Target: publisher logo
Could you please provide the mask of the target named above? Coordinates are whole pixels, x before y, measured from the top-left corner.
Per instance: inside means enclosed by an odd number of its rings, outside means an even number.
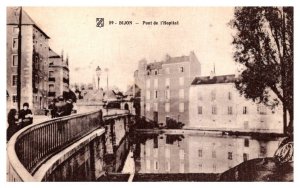
[[[98,28],[104,27],[104,18],[96,18],[96,27],[100,27]]]

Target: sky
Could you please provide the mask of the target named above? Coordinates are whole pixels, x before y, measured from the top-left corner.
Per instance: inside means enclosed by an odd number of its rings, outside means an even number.
[[[176,56],[188,55],[193,50],[201,64],[201,76],[209,75],[215,64],[216,74],[218,75],[235,73],[235,63],[233,59],[233,47],[231,44],[234,31],[228,26],[228,22],[233,18],[233,8],[228,7],[224,8],[210,8],[206,7],[190,8],[150,8],[122,7],[124,8],[111,7],[24,7],[24,9],[44,32],[50,36],[49,44],[51,48],[59,54],[63,49],[66,57],[67,53],[69,57],[70,79],[70,83],[92,83],[96,67],[99,66],[102,70],[100,81],[100,87],[106,87],[106,79],[108,74],[109,86],[116,86],[124,91],[128,85],[133,84],[133,74],[138,65],[138,61],[144,58],[149,62],[158,61],[162,61],[165,55]],[[178,21],[179,25],[143,25],[143,21]],[[109,21],[119,22],[120,21],[132,21],[134,25],[109,25]],[[104,27],[96,27],[96,18],[104,18]],[[105,67],[109,69],[108,73],[104,71]]]

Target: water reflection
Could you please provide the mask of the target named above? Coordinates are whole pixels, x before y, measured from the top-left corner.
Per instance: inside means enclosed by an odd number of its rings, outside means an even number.
[[[135,144],[135,150],[134,155],[136,170],[137,173],[221,173],[247,160],[265,157],[272,157],[278,145],[278,140],[276,139],[268,140],[254,139],[250,137],[225,136],[194,134],[185,134],[181,135],[171,134],[139,134],[135,137],[139,138]]]

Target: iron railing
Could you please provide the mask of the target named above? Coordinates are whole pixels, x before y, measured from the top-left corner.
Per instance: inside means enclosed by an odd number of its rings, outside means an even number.
[[[52,120],[38,124],[27,129],[20,134],[16,141],[15,148],[17,156],[25,168],[32,174],[41,164],[58,151],[59,151],[65,148],[75,141],[93,131],[101,126],[102,116],[102,111],[98,111],[92,113],[76,115],[72,116],[59,118],[55,120]]]

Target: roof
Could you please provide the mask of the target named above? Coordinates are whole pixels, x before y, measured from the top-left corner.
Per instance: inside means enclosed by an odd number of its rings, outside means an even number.
[[[154,62],[147,64],[147,69],[150,70],[157,69],[161,69],[163,64],[168,64],[182,62],[188,61],[190,60],[190,56],[184,56],[172,57],[168,55],[166,55],[166,57],[165,61],[158,62]]]
[[[60,58],[60,56],[50,48],[49,49],[49,58]]]
[[[175,63],[189,61],[190,57],[188,56],[182,56],[176,57],[172,57],[168,56],[170,57],[166,60],[164,64]]]
[[[139,93],[141,89],[135,84],[129,87],[129,88],[125,93],[126,96],[132,95],[133,96],[134,95],[135,96]],[[135,94],[133,93],[135,90]]]
[[[209,84],[226,83],[234,83],[236,79],[234,74],[230,75],[225,75],[215,76],[212,78],[210,78],[210,76],[201,77],[197,77],[193,80],[191,85],[196,85]]]
[[[162,67],[163,62],[152,62],[154,63],[150,63],[147,65],[147,69],[153,70],[154,69],[161,69]]]
[[[18,25],[19,23],[20,8],[18,7],[7,7],[7,25]],[[36,28],[44,35],[49,39],[50,37],[44,32],[24,10],[23,8],[22,10],[22,25],[32,25]]]

